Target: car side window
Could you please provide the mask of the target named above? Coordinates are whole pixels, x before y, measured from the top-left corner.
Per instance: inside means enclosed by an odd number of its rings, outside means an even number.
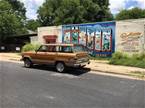
[[[42,46],[38,49],[38,52],[47,52],[48,48],[48,47],[44,45]]]
[[[56,46],[56,52],[60,52],[59,51],[60,46]]]
[[[51,52],[56,52],[56,46],[48,46],[48,50],[46,51]]]
[[[60,50],[58,51],[66,53],[72,53],[73,51],[72,52],[72,47],[70,46],[60,46]]]

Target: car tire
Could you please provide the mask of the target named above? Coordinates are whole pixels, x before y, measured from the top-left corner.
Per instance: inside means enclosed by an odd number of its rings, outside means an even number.
[[[25,60],[24,58],[24,67],[28,68],[32,67],[33,64],[32,63],[30,59],[26,58]]]
[[[56,71],[61,73],[65,71],[65,67],[66,68],[64,63],[62,62],[57,62],[55,66],[56,70]]]

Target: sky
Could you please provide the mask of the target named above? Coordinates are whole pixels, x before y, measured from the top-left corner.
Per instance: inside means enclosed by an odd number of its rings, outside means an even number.
[[[134,7],[139,7],[145,9],[145,0],[110,0],[109,3],[110,1],[110,5],[109,7],[111,11],[113,14],[117,14],[121,9],[132,9]],[[27,11],[26,16],[30,19],[36,19],[37,17],[37,9],[42,5],[45,0],[19,0],[23,2],[25,6]]]

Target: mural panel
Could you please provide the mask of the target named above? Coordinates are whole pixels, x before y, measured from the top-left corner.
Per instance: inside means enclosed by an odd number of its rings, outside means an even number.
[[[71,39],[72,37],[72,43],[74,44],[78,44],[79,36],[79,30],[78,26],[73,26],[75,27],[72,27],[71,33],[72,33],[71,37],[72,35]]]
[[[100,22],[98,23],[88,24],[64,25],[62,27],[62,39],[63,43],[68,43],[81,44],[85,46],[91,51],[94,56],[108,56],[112,54],[115,50],[115,22],[104,22],[100,23]]]
[[[87,46],[89,49],[93,49],[94,47],[94,40],[95,34],[95,30],[94,26],[87,26]]]
[[[95,50],[99,51],[103,50],[101,49],[102,47],[101,48],[102,44],[102,31],[100,30],[96,30],[95,39]]]
[[[66,27],[65,30],[64,32],[63,30],[63,42],[66,43],[70,43],[71,41],[71,31],[70,27]]]
[[[103,49],[101,50],[106,51],[110,51],[111,49],[111,45],[112,35],[111,37],[112,33],[111,35],[111,29],[106,30],[108,29],[104,30],[103,29],[102,38],[102,47]]]
[[[84,26],[80,26],[79,29],[80,29],[79,34],[79,44],[81,44],[85,46],[86,46],[87,35],[86,32],[86,27]]]

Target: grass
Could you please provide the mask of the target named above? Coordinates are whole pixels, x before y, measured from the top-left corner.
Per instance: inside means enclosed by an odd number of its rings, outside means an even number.
[[[108,57],[94,57],[90,56],[90,59],[93,60],[106,60],[108,61],[112,58]]]
[[[145,73],[143,72],[137,71],[133,71],[135,72],[131,72],[130,75],[133,76],[137,77],[138,78],[145,78]]]

